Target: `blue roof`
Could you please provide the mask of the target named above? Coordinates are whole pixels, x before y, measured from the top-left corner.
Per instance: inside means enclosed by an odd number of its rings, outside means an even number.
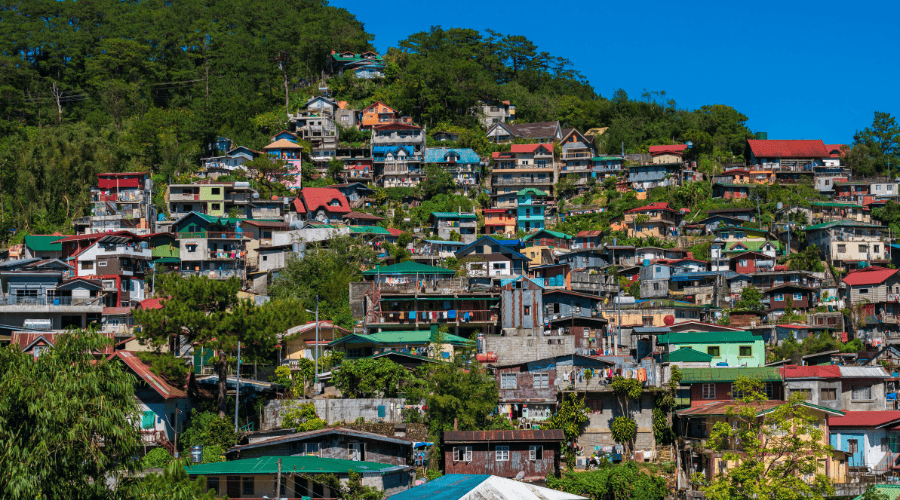
[[[449,245],[464,246],[465,244],[461,242],[452,241],[432,240],[425,240],[427,243],[434,244]]]
[[[542,288],[544,288],[544,282],[543,278],[529,278],[522,275],[517,276],[517,277],[510,279],[501,280],[501,286],[518,281],[521,279],[525,279],[528,280]]]
[[[457,500],[469,494],[472,490],[491,477],[490,475],[448,474],[419,486],[414,487],[391,496],[392,500]]]
[[[426,148],[424,161],[427,163],[443,163],[447,162],[446,155],[450,153],[456,153],[460,158],[455,162],[465,164],[476,164],[481,162],[480,158],[476,152],[470,148]]]
[[[503,242],[488,236],[482,236],[482,237],[457,251],[456,255],[466,251],[475,245],[481,243],[482,245],[485,240],[490,244],[492,243],[497,245],[500,250],[505,250],[511,254],[511,256],[519,260],[530,260],[526,256],[510,248],[509,244]]]
[[[414,156],[414,151],[411,150],[411,148],[403,146],[374,146],[372,152],[373,156],[384,156],[388,153],[396,153],[400,150],[405,151],[408,156]]]
[[[728,279],[733,275],[739,274],[733,271],[701,271],[699,272],[695,272],[683,273],[675,275],[670,278],[670,281],[680,282],[681,281],[691,281],[702,278],[714,276],[720,274],[724,275],[726,280]]]
[[[715,233],[728,230],[736,230],[753,231],[757,232],[766,233],[767,231],[766,229],[752,228],[737,226],[732,226],[724,226],[711,230]]]

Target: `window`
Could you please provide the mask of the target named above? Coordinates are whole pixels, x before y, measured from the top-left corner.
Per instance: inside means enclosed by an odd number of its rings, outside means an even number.
[[[97,266],[100,267],[106,267],[107,265],[107,261],[103,260],[99,261],[97,261]]]
[[[748,263],[749,262],[745,259],[740,259],[739,262],[739,266],[744,267],[746,267]]]
[[[586,405],[590,412],[591,413],[598,413],[603,411],[603,401],[600,399],[589,399],[586,401]]]
[[[531,306],[524,306],[524,311],[523,311],[526,316],[531,314]]]
[[[267,257],[268,257],[267,255],[263,255],[262,257],[262,261],[267,261]]]
[[[495,451],[495,461],[509,461],[509,446],[496,446]]]
[[[792,389],[790,392],[790,396],[792,397],[796,394],[800,394],[803,398],[803,399],[807,401],[811,400],[811,389]]]
[[[253,497],[255,492],[254,489],[254,477],[242,477],[242,495],[246,497],[248,496]]]
[[[832,401],[836,400],[836,388],[822,388],[820,394],[820,399],[823,401]]]
[[[859,291],[860,294],[867,294],[869,293],[869,289],[867,288],[860,288]]]
[[[803,299],[802,294],[803,293],[794,293],[793,296],[793,301],[800,301]]]
[[[211,210],[212,210],[216,211],[221,210],[221,204],[217,203],[213,203],[212,205],[211,203]]]
[[[780,294],[775,294],[773,300],[779,302],[780,302],[784,301],[784,297],[783,294],[778,293]]]
[[[470,462],[472,461],[472,446],[464,446],[462,447],[453,447],[453,462],[463,461]]]
[[[501,374],[501,389],[517,389],[517,374],[513,373],[514,374]]]
[[[715,399],[716,395],[716,388],[715,384],[702,384],[702,399],[706,400]]]
[[[858,452],[858,440],[856,439],[849,439],[848,442],[848,452],[852,454],[854,454]]]
[[[863,244],[859,245],[859,252],[862,253],[866,253],[868,250],[868,246]]]
[[[213,491],[218,497],[219,491],[219,478],[212,476],[207,478],[207,491]]]
[[[878,254],[880,251],[880,246],[878,245],[873,245],[873,253]]]
[[[719,357],[720,355],[720,347],[718,346],[711,346],[707,347],[707,354],[714,357]]]
[[[361,447],[360,443],[356,442],[351,442],[353,443],[348,443],[347,447],[348,455],[348,459],[352,461],[363,461]]]
[[[739,356],[742,357],[748,357],[752,356],[752,346],[739,346]]]
[[[549,386],[549,373],[537,373],[533,375],[534,385],[534,389],[547,389]]]
[[[852,385],[852,401],[865,400],[871,400],[871,385]]]
[[[222,188],[211,188],[211,194],[214,195],[219,195],[221,191],[219,190]]]
[[[82,261],[81,264],[81,269],[84,270],[89,270],[93,268],[94,261]]]
[[[347,349],[347,357],[350,358],[359,358],[360,356],[360,349],[358,348],[350,348],[352,349]]]
[[[529,445],[529,460],[533,461],[542,460],[542,445]]]

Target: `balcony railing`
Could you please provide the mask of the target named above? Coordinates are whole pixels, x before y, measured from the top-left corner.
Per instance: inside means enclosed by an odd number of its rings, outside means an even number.
[[[200,201],[200,194],[170,193],[169,198],[169,202],[186,201]]]
[[[244,274],[242,269],[224,269],[220,270],[181,270],[181,276],[206,276],[215,279],[225,279],[233,277],[243,278]]]
[[[28,297],[22,296],[8,295],[4,297],[0,297],[0,305],[42,306],[96,306],[103,305],[101,297],[73,297],[69,296],[47,297]]]
[[[211,231],[202,231],[200,232],[184,232],[176,233],[178,239],[243,239],[243,232],[233,232]]]
[[[450,311],[415,311],[415,318],[410,318],[410,312],[390,312],[374,313],[375,319],[374,323],[397,324],[438,323],[453,323],[482,322],[496,322],[499,318],[498,311],[494,310],[466,310],[463,309],[455,311],[455,317],[450,319],[449,315]]]
[[[501,178],[497,179],[494,179],[493,184],[496,185],[548,185],[552,184],[552,178],[547,177],[545,178],[514,179],[505,179]]]

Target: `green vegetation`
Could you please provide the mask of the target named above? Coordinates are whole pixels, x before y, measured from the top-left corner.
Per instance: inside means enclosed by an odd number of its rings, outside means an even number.
[[[669,496],[670,492],[663,477],[645,470],[634,462],[628,462],[621,465],[610,465],[603,461],[600,470],[585,472],[566,471],[561,477],[547,476],[547,486],[554,489],[586,497],[595,500],[661,500]]]
[[[847,152],[848,163],[854,166],[854,173],[860,176],[887,175],[896,176],[888,171],[900,167],[900,127],[891,113],[875,111],[872,125],[855,133],[852,147]]]
[[[383,358],[373,359],[368,357],[356,360],[345,360],[334,374],[334,386],[339,389],[345,397],[355,398],[390,397],[396,397],[413,378],[404,367],[392,361]]]
[[[861,339],[854,339],[846,343],[842,343],[834,338],[831,333],[824,332],[811,337],[807,337],[801,342],[797,342],[792,336],[785,339],[782,345],[774,347],[771,361],[782,360],[793,360],[795,357],[835,350],[842,352],[849,353],[863,351],[865,347]]]
[[[221,450],[225,450],[237,444],[240,436],[235,431],[233,422],[225,418],[221,418],[214,412],[193,410],[191,414],[187,427],[179,437],[179,446],[184,450],[189,450],[192,446],[201,445],[205,447],[216,447]]]
[[[295,428],[295,432],[306,432],[321,429],[327,425],[326,422],[317,415],[316,409],[314,403],[304,403],[302,404],[294,403],[283,416],[282,423],[282,427],[289,428]]]
[[[565,448],[565,458],[568,470],[574,470],[576,463],[576,452],[574,446],[578,438],[584,430],[589,419],[586,408],[584,398],[580,398],[574,393],[569,393],[562,404],[552,416],[543,423],[543,426],[549,429],[559,429],[563,430],[566,443]]]
[[[752,285],[747,285],[741,292],[740,299],[734,303],[733,311],[747,311],[760,312],[764,310],[764,306],[762,303],[763,296],[761,291]]]

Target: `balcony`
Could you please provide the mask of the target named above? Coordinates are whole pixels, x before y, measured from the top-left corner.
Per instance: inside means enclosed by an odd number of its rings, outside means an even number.
[[[229,193],[225,195],[224,201],[228,203],[248,203],[252,201],[252,196],[248,193]]]
[[[509,185],[518,186],[547,185],[553,184],[551,176],[544,178],[513,179],[498,178],[493,180],[493,184],[501,186]]]
[[[410,313],[390,312],[374,313],[374,321],[371,323],[390,324],[420,324],[443,323],[461,324],[470,323],[496,323],[499,319],[498,310],[455,310],[455,318],[444,317],[444,313],[449,313],[449,311],[416,311],[416,318],[412,319],[408,318]],[[437,317],[432,316],[437,313]],[[405,318],[400,317],[405,314]]]
[[[233,232],[211,231],[202,231],[198,232],[184,232],[176,233],[177,240],[178,239],[243,239],[243,232]]]
[[[169,193],[169,202],[190,201],[199,201],[200,197],[199,193],[195,194],[175,193]]]
[[[12,295],[0,297],[0,310],[7,313],[18,312],[24,313],[43,312],[75,313],[102,312],[104,305],[101,297],[71,297],[67,296],[53,297],[24,297]]]
[[[233,277],[243,278],[244,274],[242,269],[224,269],[220,270],[182,270],[180,274],[184,277],[195,276],[206,276],[212,279],[227,279]]]
[[[561,174],[573,172],[587,172],[592,171],[593,167],[590,165],[575,165],[571,166],[564,166],[559,169]]]

